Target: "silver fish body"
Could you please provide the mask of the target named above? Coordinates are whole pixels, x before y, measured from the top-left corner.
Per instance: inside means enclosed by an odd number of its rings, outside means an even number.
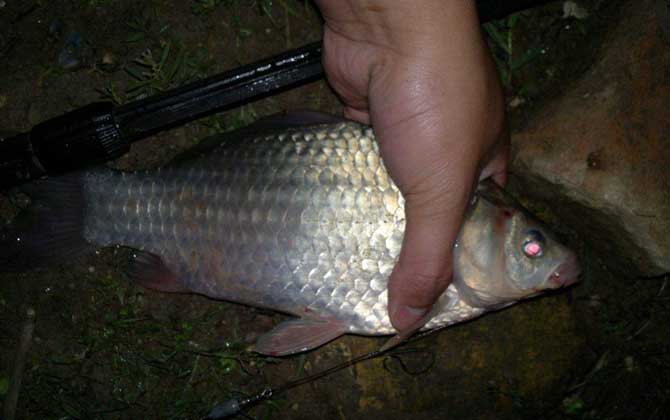
[[[314,347],[345,333],[368,334],[390,334],[394,331],[387,314],[387,281],[400,252],[405,224],[404,199],[384,168],[373,132],[368,126],[345,122],[248,130],[221,137],[219,145],[197,157],[154,170],[130,173],[101,170],[88,171],[83,178],[83,232],[85,240],[97,246],[122,245],[138,249],[133,274],[147,286],[169,291],[188,291],[292,314],[301,318],[281,325],[258,344],[261,352],[276,354],[292,353]],[[437,303],[426,328],[435,328],[467,320],[551,288],[561,287],[574,281],[578,270],[574,255],[498,188],[487,182],[481,184],[466,218],[455,252],[454,280]],[[524,254],[531,232],[532,239],[541,236],[542,256]]]
[[[402,196],[385,171],[371,130],[352,123],[331,126],[318,126],[251,137],[242,141],[224,142],[210,153],[184,164],[145,172],[129,173],[94,172],[87,176],[85,184],[88,206],[86,211],[85,236],[88,241],[102,246],[120,244],[159,255],[188,290],[208,296],[272,309],[300,316],[310,311],[324,317],[337,319],[349,324],[349,333],[386,334],[394,332],[386,314],[386,282],[400,249],[405,222]]]

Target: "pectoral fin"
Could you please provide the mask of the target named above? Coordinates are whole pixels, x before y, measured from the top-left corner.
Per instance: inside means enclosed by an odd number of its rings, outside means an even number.
[[[347,332],[347,326],[339,321],[327,319],[297,319],[283,322],[267,333],[261,336],[257,341],[254,350],[259,353],[274,356],[283,356],[305,351],[315,348],[335,339]]]
[[[144,287],[164,292],[183,293],[189,292],[189,289],[183,286],[176,276],[166,265],[161,257],[152,253],[144,251],[136,251],[127,273],[130,278],[136,281]]]

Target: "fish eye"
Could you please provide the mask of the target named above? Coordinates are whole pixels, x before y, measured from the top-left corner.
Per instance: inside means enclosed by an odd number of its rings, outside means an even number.
[[[542,256],[544,251],[545,241],[544,235],[536,230],[533,229],[528,231],[526,235],[522,244],[522,248],[524,255],[530,258],[537,258]]]

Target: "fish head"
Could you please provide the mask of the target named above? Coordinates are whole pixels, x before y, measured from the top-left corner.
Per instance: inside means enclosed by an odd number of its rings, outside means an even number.
[[[462,299],[471,306],[489,309],[496,309],[539,294],[544,291],[569,286],[577,281],[580,270],[576,254],[559,242],[553,233],[506,193],[491,182],[482,182],[467,215],[454,250],[454,284]]]

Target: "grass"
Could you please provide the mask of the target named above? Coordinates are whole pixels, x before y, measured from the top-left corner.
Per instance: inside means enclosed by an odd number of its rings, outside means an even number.
[[[120,105],[128,101],[140,99],[177,87],[192,81],[205,77],[213,63],[209,58],[206,50],[202,48],[188,49],[176,42],[166,41],[161,41],[158,47],[146,49],[128,65],[123,68],[129,77],[126,81],[126,88],[122,89],[119,81],[113,80],[108,81],[106,86],[98,90],[102,97]]]
[[[507,89],[513,88],[513,75],[523,67],[538,58],[544,51],[542,47],[537,45],[523,48],[519,51],[517,51],[516,33],[518,32],[518,24],[522,15],[521,13],[517,13],[505,18],[484,24],[483,27],[490,40],[493,47],[493,55],[500,73],[503,84]]]
[[[94,7],[110,5],[112,2],[112,0],[80,0],[84,7]]]
[[[234,8],[238,10],[243,7],[247,9],[256,9],[259,14],[272,18],[272,11],[275,1],[271,0],[194,0],[191,9],[194,14],[200,16],[207,16],[215,12],[219,7],[224,6],[228,8]]]
[[[22,396],[28,400],[29,414],[34,418],[100,418],[112,415],[124,418],[123,412],[144,407],[149,418],[188,418],[205,415],[216,402],[241,391],[234,383],[247,382],[260,385],[264,383],[261,372],[268,363],[277,364],[277,360],[249,352],[237,333],[237,328],[232,328],[227,338],[212,348],[211,332],[216,330],[220,315],[214,306],[166,322],[153,316],[142,291],[124,280],[117,280],[106,274],[101,280],[93,280],[93,288],[87,290],[90,305],[85,305],[82,313],[61,313],[59,322],[63,327],[63,339],[70,342],[68,349],[39,357],[28,372]],[[33,356],[41,353],[38,349]]]
[[[126,67],[125,71],[133,78],[127,92],[130,98],[137,99],[161,92],[204,76],[204,71],[200,70],[207,55],[201,50],[189,51],[185,48],[168,41],[162,41],[157,49],[147,49],[132,61],[132,65]]]
[[[207,16],[214,12],[217,8],[225,4],[225,5],[230,7],[234,4],[235,0],[194,0],[191,8],[192,12],[196,15],[203,16]]]
[[[135,43],[143,41],[147,41],[151,42],[157,40],[169,30],[169,24],[162,24],[156,25],[157,19],[155,10],[148,8],[143,8],[135,14],[125,24],[128,29],[128,34],[125,39],[126,42],[131,43]]]
[[[631,279],[628,283],[611,286],[632,291],[626,298],[614,298],[619,293],[602,294],[590,305],[597,305],[598,324],[605,326],[600,330],[605,344],[591,370],[573,386],[573,391],[566,400],[570,403],[578,402],[581,418],[634,418],[638,413],[645,412],[650,419],[664,418],[670,411],[670,352],[665,344],[668,338],[667,326],[670,321],[669,276],[654,279]],[[609,403],[613,398],[620,403],[614,405]]]

